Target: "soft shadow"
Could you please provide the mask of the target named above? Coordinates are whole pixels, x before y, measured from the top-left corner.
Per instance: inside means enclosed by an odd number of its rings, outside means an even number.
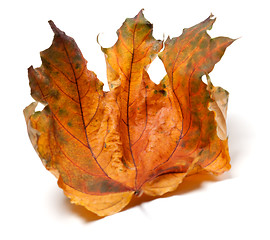
[[[200,173],[202,174],[196,174],[186,177],[181,184],[179,184],[178,188],[174,191],[163,195],[162,198],[170,197],[176,195],[182,195],[187,194],[190,192],[201,190],[203,187],[203,183],[210,182],[216,182],[231,178],[230,174],[226,174],[222,176],[217,176],[210,174],[204,173],[206,174]]]
[[[222,176],[215,176],[211,174],[197,174],[186,177],[181,184],[179,184],[178,188],[172,192],[167,193],[161,196],[154,197],[143,194],[142,196],[138,197],[134,196],[129,205],[124,208],[124,211],[134,207],[139,206],[143,203],[149,202],[155,199],[160,198],[164,198],[171,197],[177,195],[182,195],[187,194],[196,190],[199,190],[203,188],[203,183],[208,182],[216,182],[231,178],[231,175],[228,173],[226,173]]]
[[[228,131],[228,135],[229,151],[231,158],[231,163],[232,167],[230,171],[233,177],[238,176],[241,171],[241,165],[244,164],[246,151],[247,152],[251,147],[252,149],[252,141],[255,137],[256,134],[252,128],[244,118],[238,115],[233,114],[235,115],[229,115],[227,123]]]
[[[80,218],[84,219],[84,221],[88,223],[91,222],[99,220],[103,218],[95,214],[88,210],[84,207],[79,205],[72,204],[68,198],[64,196],[63,197],[63,204],[65,208],[73,214],[75,214],[79,216]]]

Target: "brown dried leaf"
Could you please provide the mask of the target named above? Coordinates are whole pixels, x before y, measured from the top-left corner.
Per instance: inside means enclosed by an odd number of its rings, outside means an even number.
[[[152,32],[153,28],[140,11],[136,17],[127,19],[118,31],[118,41],[110,48],[101,48],[106,57],[108,83],[110,87],[110,92],[103,92],[103,83],[98,80],[95,74],[86,68],[86,62],[74,40],[56,27],[52,21],[49,22],[55,34],[51,47],[41,53],[42,65],[38,68],[29,67],[29,77],[32,97],[47,106],[40,112],[35,112],[36,102],[24,109],[30,139],[46,168],[58,178],[58,183],[72,202],[83,206],[101,216],[112,214],[119,211],[128,204],[134,194],[139,195],[144,192],[149,195],[157,196],[176,189],[187,175],[203,171],[219,174],[230,169],[225,117],[226,118],[228,92],[213,86],[208,75],[222,56],[225,50],[234,40],[225,37],[211,38],[206,31],[211,28],[215,20],[211,16],[204,21],[184,31],[180,37],[166,40],[164,50],[160,53],[163,43],[154,39]],[[158,53],[168,73],[158,85],[152,82],[147,73],[147,69]],[[208,86],[201,79],[202,75],[208,76]]]

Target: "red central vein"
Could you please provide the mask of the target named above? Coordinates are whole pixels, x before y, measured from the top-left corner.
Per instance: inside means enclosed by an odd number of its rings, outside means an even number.
[[[76,87],[78,95],[79,104],[82,120],[82,121],[87,142],[87,145],[90,151],[92,156],[96,163],[104,174],[105,174],[106,177],[110,178],[101,166],[97,160],[95,155],[90,145],[88,136],[87,132],[86,127],[82,105],[80,93],[78,82],[78,77],[77,79],[76,74],[72,64],[70,60],[70,57],[67,50],[63,40],[60,34],[59,33],[64,49],[64,50],[66,54],[70,65],[74,76],[75,82]]]
[[[191,115],[190,113],[189,125],[185,133],[186,134],[183,134],[184,122],[184,118],[182,106],[180,101],[175,91],[174,86],[174,75],[175,71],[176,63],[180,54],[183,50],[187,48],[188,44],[196,37],[196,33],[195,36],[188,41],[183,47],[178,50],[174,63],[172,68],[171,75],[172,90],[177,100],[178,104],[179,105],[182,117],[182,127],[180,136],[176,144],[176,146],[175,148],[167,160],[161,164],[163,164],[166,163],[172,156],[176,150],[182,138],[186,135],[190,128],[191,122]],[[191,78],[195,71],[197,67],[198,66],[195,66],[193,71],[191,72],[188,83],[189,97],[189,106],[191,109],[190,98],[190,94],[191,96],[190,89],[190,82]],[[186,57],[177,67],[177,68],[185,62],[189,57]],[[189,33],[192,34],[195,30],[195,29]],[[200,40],[204,39],[203,38],[202,36]],[[200,31],[201,32],[204,30]],[[155,168],[156,169],[158,166]],[[196,47],[195,49],[197,49]]]
[[[175,61],[174,61],[171,73],[172,90],[175,97],[176,97],[178,104],[179,105],[182,117],[182,128],[180,136],[180,140],[183,136],[183,127],[184,127],[183,123],[184,118],[182,106],[180,101],[175,91],[177,89],[174,89],[174,76],[176,64],[178,60],[178,58],[181,52],[187,48],[189,44],[197,35],[195,34],[189,41],[184,44],[182,48],[179,49],[175,58]],[[178,68],[193,55],[189,55],[189,56],[182,61],[182,62],[177,65],[177,69]],[[188,34],[190,35],[197,29],[195,28]],[[204,31],[204,29],[200,31],[200,32]],[[200,39],[201,40],[203,37]]]
[[[145,85],[146,85],[144,81],[145,93],[145,125],[143,130],[139,137],[132,145],[133,146],[140,140],[144,133],[145,132],[148,120],[147,104],[147,90]]]
[[[163,164],[169,161],[175,152],[178,147],[181,140],[182,138],[183,140],[183,134],[182,136],[183,130],[183,128],[181,132],[181,133],[174,149],[171,154],[166,161],[165,161],[154,168],[154,170],[156,169]],[[189,82],[192,76],[195,71],[196,67],[192,72],[189,78]],[[189,127],[187,131],[189,130],[190,126],[189,124]],[[191,118],[190,121],[191,123]]]
[[[135,169],[135,189],[137,186],[137,168],[133,153],[132,149],[131,138],[130,131],[129,114],[129,108],[130,94],[130,90],[131,80],[132,70],[134,58],[134,53],[135,37],[135,33],[137,25],[137,23],[136,22],[134,27],[133,34],[133,43],[132,56],[131,60],[129,76],[128,81],[128,88],[127,105],[127,110],[126,108],[127,114],[127,127],[128,133],[129,147],[132,159]]]
[[[188,132],[191,126],[191,120],[192,116],[190,112],[189,125],[185,133],[183,135],[183,122],[184,118],[182,121],[182,128],[181,133],[174,149],[171,154],[166,161],[165,161],[157,166],[152,170],[154,170],[161,166],[163,164],[169,161],[175,152],[178,147],[180,142],[185,136]],[[191,110],[191,104],[190,99],[191,95],[190,88],[190,82],[192,77],[194,73],[201,64],[203,62],[210,56],[211,52],[210,52],[200,60],[194,68],[189,77],[188,83],[189,101],[189,107]],[[175,60],[172,72],[172,86],[173,92],[177,99],[180,107],[181,108],[180,102],[176,95],[176,94],[173,88],[173,83],[174,67],[176,62]],[[176,58],[177,60],[180,51],[179,51]],[[218,157],[220,154],[220,153],[216,156]],[[183,63],[182,61],[181,65]]]

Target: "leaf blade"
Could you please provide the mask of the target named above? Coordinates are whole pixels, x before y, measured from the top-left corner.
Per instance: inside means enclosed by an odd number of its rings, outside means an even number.
[[[53,22],[49,21],[51,27],[55,34],[51,47],[41,53],[42,65],[38,68],[29,67],[28,72],[32,98],[46,105],[42,112],[34,112],[36,103],[31,104],[24,112],[31,141],[46,168],[58,178],[58,184],[73,203],[82,205],[101,216],[112,214],[121,210],[131,199],[133,195],[144,192],[149,195],[158,196],[174,190],[186,176],[203,171],[218,175],[230,169],[230,158],[228,148],[226,125],[226,114],[228,99],[228,92],[220,87],[214,87],[208,75],[222,56],[227,48],[234,40],[229,38],[221,37],[212,39],[207,33],[215,21],[211,16],[202,22],[184,31],[179,37],[166,40],[164,50],[160,53],[163,43],[152,36],[153,27],[141,12],[133,18],[128,18],[117,32],[119,40],[110,48],[102,48],[107,63],[107,75],[110,88],[110,92],[103,92],[103,83],[98,80],[97,76],[86,68],[87,62],[73,39],[57,28]],[[158,53],[168,73],[159,84],[152,83],[146,70]],[[205,74],[208,79],[208,85],[204,84],[200,78]]]
[[[118,115],[117,114],[111,115],[112,108],[115,108],[115,97],[113,93],[104,94],[102,90],[103,84],[99,81],[94,73],[87,70],[85,66],[86,62],[81,53],[74,40],[66,35],[51,22],[50,24],[55,33],[54,40],[50,48],[41,52],[42,64],[40,68],[35,69],[29,67],[29,79],[33,97],[37,100],[47,104],[48,113],[43,111],[40,113],[42,118],[47,117],[48,121],[39,121],[39,126],[34,118],[28,117],[28,124],[38,132],[39,136],[35,141],[39,153],[44,152],[48,152],[48,146],[50,145],[51,154],[46,156],[46,162],[50,162],[52,169],[57,170],[57,177],[60,176],[64,184],[79,192],[93,196],[102,196],[125,192],[130,194],[123,194],[128,196],[133,194],[132,185],[132,178],[129,177],[128,170],[122,162],[122,147],[117,135],[119,128],[116,120]],[[106,143],[108,148],[103,149]],[[41,139],[46,139],[42,143]],[[50,138],[46,135],[50,134]]]

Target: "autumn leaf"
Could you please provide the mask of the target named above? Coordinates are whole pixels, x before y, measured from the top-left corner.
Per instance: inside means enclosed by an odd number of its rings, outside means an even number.
[[[107,75],[110,91],[104,92],[102,83],[93,72],[87,70],[87,63],[74,40],[59,29],[50,20],[49,23],[55,35],[52,45],[41,53],[42,66],[35,69],[31,66],[28,71],[32,97],[37,101],[29,105],[24,111],[30,140],[46,168],[57,177],[59,186],[73,203],[83,205],[89,210],[101,216],[113,214],[124,208],[130,201],[133,195],[146,194],[156,196],[175,190],[186,176],[200,172],[220,174],[230,169],[226,125],[226,114],[228,99],[228,92],[220,87],[214,87],[210,80],[209,74],[223,55],[225,50],[234,40],[224,37],[211,38],[207,32],[212,26],[215,20],[212,15],[202,22],[183,31],[182,35],[165,41],[164,51],[160,52],[163,47],[163,42],[155,39],[152,35],[153,28],[141,11],[133,18],[128,18],[117,32],[119,40],[110,48],[101,48],[105,56],[107,68]],[[165,67],[167,74],[158,85],[150,80],[146,70],[158,54]],[[46,106],[42,111],[34,111],[38,101]],[[208,85],[202,81],[203,74],[207,77]]]

